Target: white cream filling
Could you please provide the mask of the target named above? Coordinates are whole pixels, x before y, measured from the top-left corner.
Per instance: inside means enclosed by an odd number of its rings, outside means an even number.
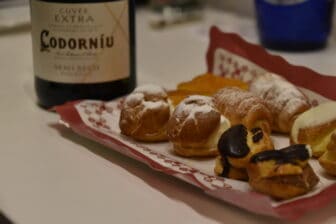
[[[336,102],[332,100],[332,102],[325,103],[311,109],[305,112],[298,116],[298,117],[295,121],[292,127],[291,134],[292,140],[296,143],[298,143],[298,134],[300,129],[309,128],[309,127],[318,126],[327,123],[336,119]]]
[[[230,122],[225,116],[221,115],[220,124],[218,127],[212,134],[208,139],[207,143],[206,141],[206,146],[209,148],[216,148],[219,140],[222,134],[231,126]]]

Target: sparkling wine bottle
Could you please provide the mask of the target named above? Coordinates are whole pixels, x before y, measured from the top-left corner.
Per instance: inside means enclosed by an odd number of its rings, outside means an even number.
[[[49,108],[70,101],[80,99],[97,99],[108,100],[128,93],[134,89],[136,80],[135,49],[134,0],[30,0],[31,10],[33,54],[35,81],[35,87],[38,99],[38,104],[45,108]]]

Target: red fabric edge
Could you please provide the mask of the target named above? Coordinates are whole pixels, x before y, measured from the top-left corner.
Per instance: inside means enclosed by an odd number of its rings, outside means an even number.
[[[160,171],[166,174],[174,176],[183,180],[200,188],[210,195],[216,198],[219,198],[234,205],[254,213],[275,217],[288,220],[296,220],[308,211],[327,205],[336,195],[336,185],[333,185],[316,195],[312,197],[302,199],[292,202],[284,204],[278,207],[273,208],[270,203],[270,198],[262,194],[241,192],[233,189],[226,189],[222,188],[215,190],[210,190],[200,183],[194,176],[173,171],[159,164],[116,139],[99,132],[87,126],[81,119],[75,107],[75,105],[81,101],[78,101],[68,103],[62,106],[58,106],[53,109],[60,115],[62,120],[68,123],[75,132],[101,144],[108,146],[114,145],[127,151],[117,150],[119,152],[146,164],[155,170]],[[243,195],[244,200],[240,200]]]
[[[170,172],[164,167],[159,164],[155,163],[151,160],[134,150],[130,147],[119,141],[110,137],[91,128],[86,125],[81,119],[75,107],[78,102],[71,102],[64,105],[55,107],[56,112],[60,115],[62,120],[68,123],[73,130],[77,133],[86,137],[92,140],[97,141],[99,138],[99,142],[103,144],[108,146],[107,142],[110,142],[121,147],[131,151],[133,158],[138,159],[137,157],[144,159],[147,162],[145,163],[154,169],[159,170],[171,175],[175,172]]]
[[[210,41],[208,51],[206,56],[207,62],[207,68],[208,72],[213,72],[214,58],[215,49],[221,48],[227,50],[248,60],[258,65],[271,72],[281,75],[294,84],[311,90],[324,96],[330,99],[336,100],[336,90],[335,92],[336,77],[320,74],[306,67],[293,65],[280,56],[270,54],[265,49],[258,45],[252,44],[247,42],[238,35],[233,33],[225,33],[219,30],[217,27],[213,26],[210,31]],[[296,220],[307,212],[311,210],[325,206],[336,197],[336,185],[332,185],[318,194],[311,197],[284,204],[274,208],[274,212],[278,214],[279,217],[290,220]]]
[[[209,189],[203,185],[192,175],[179,173],[169,169],[144,156],[140,153],[130,147],[119,141],[95,130],[87,126],[81,119],[75,107],[75,105],[81,101],[67,103],[61,106],[57,106],[53,108],[61,117],[64,122],[68,123],[74,132],[87,138],[107,146],[115,145],[128,151],[116,150],[119,152],[139,161],[144,163],[155,170],[160,171],[166,174],[174,176],[187,182],[201,189],[206,193],[216,198],[220,198],[225,201],[248,211],[260,214],[277,217],[277,213],[275,213],[270,204],[270,200],[267,196],[254,193],[249,194],[249,193],[242,192],[232,189],[221,188],[217,190],[213,190]],[[248,200],[239,200],[242,194],[245,194]],[[258,202],[258,206],[254,206],[254,202]]]
[[[334,184],[333,184],[318,194],[311,197],[305,198],[299,200],[284,204],[278,207],[274,208],[277,214],[286,219],[294,220],[299,218],[309,211],[316,210],[317,208],[320,209],[323,207],[327,206],[331,201],[335,199],[336,195],[336,185]]]
[[[182,179],[204,190],[210,190],[197,180],[194,176],[185,174],[185,175],[172,170],[165,167],[147,157],[120,141],[97,131],[91,128],[84,123],[81,119],[75,107],[76,104],[80,102],[80,101],[66,103],[65,105],[59,106],[54,107],[54,110],[61,116],[61,120],[69,124],[73,131],[80,135],[109,147],[112,145],[123,148],[128,151],[119,150],[115,150],[117,151],[139,161],[144,163],[155,170],[160,171],[169,175],[175,176],[177,173],[180,177],[182,174],[183,178]]]
[[[258,45],[249,43],[236,34],[230,33],[225,33],[219,30],[217,27],[213,26],[210,31],[210,42],[206,57],[207,61],[207,68],[208,72],[213,72],[214,58],[215,50],[219,48],[225,49],[235,54],[245,58],[271,72],[281,75],[294,84],[311,90],[324,96],[330,99],[336,100],[336,90],[335,92],[336,77],[323,75],[303,66],[298,66],[288,63],[285,59],[280,56],[270,54],[263,48]]]
[[[216,189],[218,190],[207,191],[206,193],[218,199],[221,199],[234,205],[240,208],[253,213],[262,215],[274,217],[282,219],[286,219],[290,220],[291,217],[281,217],[273,208],[271,204],[271,198],[263,194],[262,194],[255,192],[244,192],[236,190],[230,191],[225,191],[221,189]]]

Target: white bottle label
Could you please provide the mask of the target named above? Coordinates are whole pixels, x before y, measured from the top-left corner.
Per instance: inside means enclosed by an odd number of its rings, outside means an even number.
[[[35,75],[40,78],[45,80],[66,83],[98,83],[117,80],[125,78],[130,75],[130,60],[128,2],[127,0],[122,0],[110,2],[94,3],[54,3],[32,0],[31,7],[32,33],[34,64]]]

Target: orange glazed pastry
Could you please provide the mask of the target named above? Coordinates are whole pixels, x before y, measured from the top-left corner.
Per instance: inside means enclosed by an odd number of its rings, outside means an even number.
[[[182,90],[174,90],[172,91],[168,91],[168,96],[171,101],[172,105],[177,106],[181,101],[189,96],[197,94],[190,91]]]
[[[196,77],[190,81],[178,84],[177,89],[172,91],[168,92],[169,97],[174,105],[176,105],[188,96],[193,95],[200,95],[211,96],[221,89],[221,88],[234,86],[244,90],[248,89],[248,85],[245,83],[239,80],[221,77],[222,76],[216,76],[207,72],[206,74],[200,75]]]
[[[185,82],[178,84],[177,88],[178,90],[182,90],[189,91],[197,93],[201,95],[208,95],[210,96],[214,94],[220,89],[227,87],[234,86],[243,89],[247,90],[248,86],[247,84],[239,80],[221,77],[222,76],[216,76],[212,74],[208,73],[205,74],[197,76],[189,82]]]

